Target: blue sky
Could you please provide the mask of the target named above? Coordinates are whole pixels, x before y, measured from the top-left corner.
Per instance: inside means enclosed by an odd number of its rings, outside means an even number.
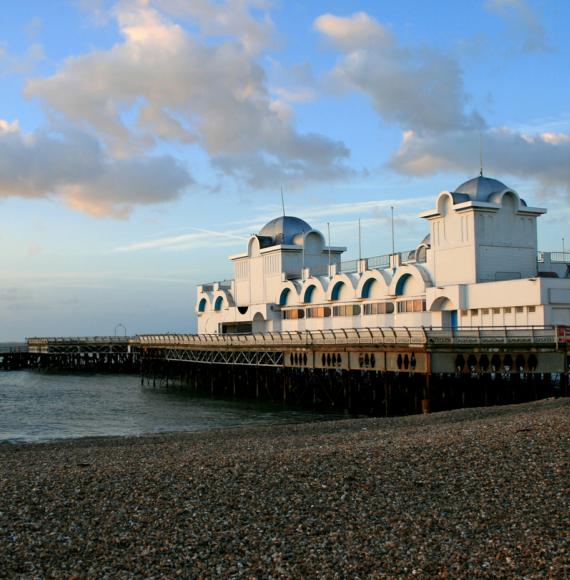
[[[280,213],[280,187],[284,188],[287,211],[324,230],[330,221],[332,243],[350,247],[344,259],[357,257],[357,219],[363,223],[363,253],[372,257],[390,250],[389,207],[395,206],[396,244],[400,250],[412,249],[428,230],[416,214],[429,208],[438,192],[452,189],[479,172],[479,137],[483,142],[485,173],[506,182],[532,205],[548,207],[549,213],[539,221],[539,248],[560,251],[570,213],[570,78],[569,3],[555,0],[404,1],[136,0],[23,0],[4,7],[0,24],[0,77],[2,84],[0,119],[0,340],[15,340],[34,335],[112,334],[118,322],[133,333],[194,330],[195,284],[232,275],[227,256],[244,249],[248,235]]]

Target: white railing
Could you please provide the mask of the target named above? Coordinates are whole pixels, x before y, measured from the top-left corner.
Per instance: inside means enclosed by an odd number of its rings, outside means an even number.
[[[541,263],[549,261],[552,263],[563,263],[570,264],[570,252],[553,252],[537,251],[537,262]]]
[[[471,328],[451,329],[430,329],[427,333],[430,344],[499,344],[532,343],[537,344],[552,343],[556,343],[557,339],[556,331],[556,327],[475,327]]]
[[[210,348],[214,346],[227,347],[256,347],[301,346],[333,344],[337,345],[382,344],[414,345],[443,344],[511,344],[516,343],[551,344],[556,343],[556,327],[537,327],[487,328],[483,327],[455,329],[449,328],[401,328],[360,328],[325,330],[272,332],[260,334],[180,334],[140,335],[132,342],[142,347],[153,347],[176,346],[182,347],[201,346]]]
[[[89,344],[94,343],[98,344],[113,343],[129,343],[134,337],[122,336],[96,336],[88,337],[82,336],[84,337],[31,337],[26,339],[27,344],[30,346],[53,344]]]
[[[408,327],[378,328],[355,328],[328,330],[288,331],[253,334],[157,334],[128,337],[103,336],[93,337],[34,337],[27,340],[28,347],[40,347],[70,345],[92,345],[127,343],[131,346],[161,348],[167,347],[184,348],[252,348],[303,347],[325,345],[413,345],[420,346],[439,345],[530,344],[557,344],[557,327],[504,327],[442,328]]]
[[[24,343],[0,343],[0,354],[13,353],[23,352],[27,352],[27,345]]]

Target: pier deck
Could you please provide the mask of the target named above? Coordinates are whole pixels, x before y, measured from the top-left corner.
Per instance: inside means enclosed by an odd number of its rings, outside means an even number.
[[[566,327],[516,327],[512,328],[374,328],[232,335],[159,334],[122,337],[29,338],[27,342],[29,366],[40,368],[65,368],[75,370],[106,370],[114,372],[140,372],[141,382],[156,387],[178,387],[212,394],[245,398],[265,398],[303,404],[310,404],[374,414],[401,414],[448,408],[532,400],[560,393],[567,396],[569,360]]]

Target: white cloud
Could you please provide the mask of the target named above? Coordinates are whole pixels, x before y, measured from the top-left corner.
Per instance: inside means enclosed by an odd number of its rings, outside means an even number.
[[[486,131],[483,135],[484,165],[486,174],[498,176],[515,176],[537,180],[546,192],[551,194],[559,191],[570,194],[570,135],[546,133],[530,134],[504,128]],[[392,167],[398,171],[410,175],[425,175],[443,171],[456,171],[471,175],[475,174],[479,163],[479,134],[475,132],[457,131],[438,134],[422,135],[407,133],[400,149],[391,160]]]
[[[361,230],[373,230],[376,235],[380,231],[389,231],[391,220],[390,206],[395,208],[394,222],[400,238],[408,244],[410,239],[414,241],[427,226],[417,220],[418,208],[431,206],[434,196],[423,197],[364,201],[349,203],[335,203],[319,206],[290,208],[287,215],[298,215],[326,236],[327,221],[330,221],[332,236],[342,236],[348,232],[357,232],[357,218],[361,218]],[[192,233],[185,233],[129,243],[112,249],[110,253],[124,253],[143,252],[151,250],[170,251],[193,251],[205,248],[232,248],[236,251],[243,251],[251,234],[261,230],[264,224],[281,214],[281,206],[271,204],[257,209],[262,212],[248,221],[238,221],[231,223],[233,227],[226,230],[216,230],[192,227]]]
[[[323,14],[315,20],[315,28],[330,39],[333,43],[346,52],[365,49],[390,49],[395,44],[395,40],[391,32],[381,24],[363,12],[359,12],[347,17],[340,17],[330,14]]]
[[[0,44],[0,78],[7,76],[29,74],[36,68],[39,63],[45,59],[44,49],[42,45],[38,43],[31,43],[22,55],[11,54],[6,47]]]
[[[221,175],[236,178],[253,187],[262,187],[270,183],[290,182],[297,183],[343,178],[351,174],[345,163],[350,153],[343,144],[316,134],[301,134],[294,128],[292,109],[283,101],[273,100],[266,85],[265,72],[255,57],[268,40],[272,26],[267,17],[253,18],[250,10],[263,8],[266,4],[257,0],[229,0],[221,3],[203,0],[190,3],[172,0],[134,1],[117,4],[115,15],[123,40],[109,50],[68,58],[54,76],[28,81],[26,95],[41,99],[50,112],[95,133],[115,157],[127,158],[150,150],[162,140],[175,143],[196,143],[204,149]],[[192,33],[157,10],[154,6],[190,18],[200,31]],[[214,42],[208,41],[208,35],[223,35]]]
[[[58,197],[70,207],[98,217],[109,216],[124,217],[138,204],[150,204],[176,199],[193,181],[188,172],[173,158],[166,156],[133,157],[128,159],[116,159],[109,157],[96,140],[86,134],[75,131],[60,132],[56,134],[44,131],[25,134],[20,131],[16,122],[0,121],[0,198],[15,196],[27,198],[42,197]]]
[[[223,2],[213,2],[209,0],[159,0],[155,0],[154,4],[159,10],[177,17],[185,17],[198,23],[204,33],[210,36],[227,36],[236,37],[243,50],[249,54],[255,55],[273,43],[276,33],[273,23],[267,11],[271,4],[266,0],[227,0]],[[263,15],[260,19],[253,17],[252,10],[263,11]]]
[[[315,26],[342,54],[333,71],[334,78],[349,90],[360,91],[370,98],[378,114],[384,120],[396,123],[402,128],[403,138],[400,148],[389,162],[390,167],[405,175],[426,175],[438,172],[459,172],[469,175],[476,174],[479,166],[479,137],[483,136],[487,172],[500,176],[514,176],[537,180],[543,188],[570,193],[570,136],[567,131],[551,130],[526,131],[504,128],[489,128],[479,113],[468,111],[469,95],[465,89],[459,63],[452,57],[427,46],[404,47],[390,30],[363,12],[347,17],[324,15],[315,20]],[[545,49],[544,31],[537,17],[524,0],[488,0],[487,8],[500,14],[524,36],[524,50]]]
[[[114,248],[110,253],[120,253],[141,251],[148,250],[181,250],[196,249],[206,247],[231,247],[247,243],[249,230],[246,228],[241,228],[236,230],[222,231],[216,231],[199,228],[191,228],[194,232],[131,243],[124,246]]]
[[[538,16],[525,0],[486,0],[486,9],[499,15],[506,23],[512,38],[523,50],[529,52],[550,50],[546,36],[546,32],[540,21]]]
[[[310,88],[304,87],[294,89],[283,87],[277,87],[273,89],[276,94],[284,100],[288,102],[297,102],[304,103],[312,101],[317,97],[314,90]]]
[[[386,121],[400,124],[403,128],[418,131],[441,131],[461,128],[482,127],[483,121],[476,112],[465,113],[468,98],[463,85],[462,73],[458,64],[452,57],[428,47],[406,47],[401,45],[398,40],[388,29],[365,13],[358,13],[348,17],[339,17],[329,14],[320,16],[314,23],[315,28],[331,41],[342,55],[333,72],[334,79],[347,89],[360,91],[370,98],[379,116]]]
[[[14,120],[10,122],[0,118],[0,136],[4,134],[11,133],[18,133],[20,129],[18,120]]]

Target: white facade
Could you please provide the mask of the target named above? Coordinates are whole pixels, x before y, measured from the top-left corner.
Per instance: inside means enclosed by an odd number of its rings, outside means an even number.
[[[343,265],[339,259],[346,248],[326,246],[323,235],[301,219],[288,216],[275,219],[250,238],[246,252],[230,258],[236,267],[234,280],[199,285],[196,306],[199,333],[267,332],[376,327],[438,327],[570,325],[570,282],[567,255],[537,253],[537,218],[547,210],[528,206],[516,192],[497,180],[481,176],[464,183],[453,192],[443,191],[437,196],[434,208],[419,215],[428,221],[430,232],[413,251],[367,259]]]

